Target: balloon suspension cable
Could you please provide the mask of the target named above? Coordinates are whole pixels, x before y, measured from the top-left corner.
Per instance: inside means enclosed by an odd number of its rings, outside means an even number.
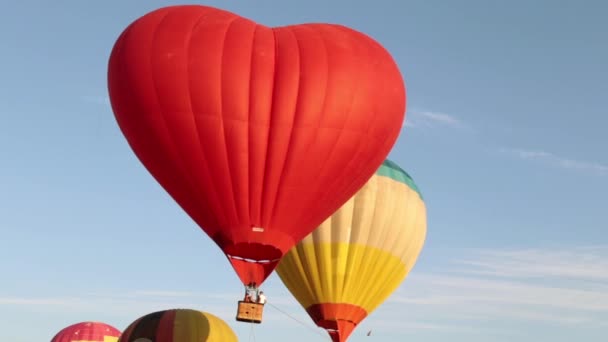
[[[259,288],[255,282],[251,282],[251,283],[244,285],[245,291],[245,299],[243,299],[247,302],[256,302],[258,301],[260,289]]]
[[[280,309],[274,305],[268,302],[264,305],[272,306],[271,307],[285,315],[295,321],[302,325],[313,332],[325,338],[327,337],[327,336],[317,329],[294,317],[288,313]]]
[[[250,331],[249,340],[247,341],[252,342],[250,341],[256,342],[254,331],[254,324],[252,323],[250,323],[251,328]]]

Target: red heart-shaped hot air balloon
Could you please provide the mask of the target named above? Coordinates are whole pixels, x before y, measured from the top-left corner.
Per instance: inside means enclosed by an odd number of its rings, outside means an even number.
[[[308,24],[271,28],[223,10],[199,5],[163,7],[145,15],[128,26],[115,43],[109,62],[108,78],[110,99],[118,124],[136,155],[153,176],[202,229],[212,238],[228,257],[243,283],[260,285],[273,270],[284,253],[322,222],[352,196],[378,169],[397,139],[405,116],[405,89],[401,74],[391,55],[377,42],[363,34],[343,26],[328,24]]]

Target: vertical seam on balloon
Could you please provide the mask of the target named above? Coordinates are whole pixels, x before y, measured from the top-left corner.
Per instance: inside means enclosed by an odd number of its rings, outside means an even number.
[[[191,56],[191,48],[194,32],[203,21],[207,13],[203,12],[194,22],[194,24],[190,30],[188,39],[186,41],[186,72],[188,96],[190,105],[190,110],[192,113],[192,118],[194,125],[194,132],[196,135],[196,140],[198,143],[200,153],[199,156],[205,165],[208,164],[205,154],[205,150],[202,145],[201,136],[197,116],[194,110],[194,104],[192,94],[190,90],[191,78],[190,66]],[[218,200],[219,197],[217,189],[213,188],[209,191],[220,206],[222,202]],[[195,187],[193,190],[199,193],[200,198],[207,202],[208,202],[208,196],[202,195],[200,187]],[[216,224],[218,223],[217,213],[214,213],[213,217]],[[206,208],[201,210],[209,212]],[[202,205],[198,208],[205,208]],[[200,229],[205,228],[201,226]]]
[[[306,270],[310,270],[314,269],[310,266],[314,263],[317,266],[316,255],[316,251],[312,251],[312,255],[309,253],[310,247],[315,248],[314,244],[310,244],[308,250],[303,243],[299,248],[303,256],[300,261],[303,263],[303,269]],[[315,303],[318,302],[319,299],[317,287],[321,286],[320,281],[319,283],[315,282],[315,272],[304,272],[307,283],[311,285],[309,286],[310,290],[309,294]],[[319,273],[319,269],[317,267],[317,273]]]
[[[176,146],[176,144],[171,129],[170,129],[165,116],[165,111],[161,103],[156,83],[154,77],[153,58],[154,54],[150,54],[150,77],[152,81],[155,97],[159,108],[158,112],[160,118],[164,123],[163,127],[171,147],[171,154],[182,171],[188,176],[186,181],[190,184],[190,188],[197,188],[192,186],[194,184],[192,175],[184,160]],[[157,24],[152,34],[151,45],[152,50],[156,44],[157,36],[161,26],[163,23],[171,13],[168,10]]]
[[[331,215],[320,225],[315,228],[308,236],[306,240],[311,239],[310,244],[313,248],[314,252],[313,256],[317,271],[318,283],[318,288],[314,288],[310,295],[318,300],[315,301],[318,302],[322,293],[325,283],[327,283],[325,275],[329,273],[326,269],[324,273],[322,270],[322,259],[320,256],[321,252],[319,251],[324,248],[322,239],[321,230],[327,227],[320,227],[324,224],[328,224],[330,229],[333,222]],[[314,278],[313,272],[310,272]],[[330,291],[332,289],[326,289]]]
[[[293,247],[290,251],[293,263],[297,268],[304,272],[295,271],[291,272],[287,279],[298,278],[306,285],[306,291],[300,291],[297,285],[299,281],[296,281],[295,287],[292,281],[291,283],[291,289],[296,292],[305,294],[302,296],[295,296],[298,301],[304,297],[314,299],[314,288],[315,284],[312,278],[313,276],[312,272],[306,272],[306,270],[311,270],[309,258],[307,257],[306,248],[307,243],[300,243]]]
[[[352,107],[357,93],[359,89],[360,82],[356,82],[357,84],[351,93],[351,98],[350,103],[346,112],[346,117],[342,122],[342,126],[338,131],[336,142],[331,148],[328,155],[327,160],[331,160],[331,157],[335,151],[344,133],[345,128],[352,114]],[[336,192],[335,186],[336,182],[342,179],[341,177],[338,177],[329,181],[330,185],[325,187],[322,192],[323,193],[315,205],[321,205],[321,203],[328,207],[332,207],[335,201],[335,200],[327,204],[326,198],[330,193],[335,194]],[[324,45],[326,44],[324,32],[320,26],[314,26],[314,29],[318,31]],[[323,163],[319,171],[319,177],[321,178],[328,163]],[[305,218],[305,219],[298,220],[307,223],[310,219],[310,214]],[[323,25],[324,28],[331,27],[335,27],[332,25]],[[315,193],[319,190],[318,185],[317,185]],[[352,156],[350,161],[354,160],[354,156]],[[349,165],[345,165],[344,168],[347,169]],[[328,58],[328,65],[330,62]]]
[[[384,232],[376,227],[370,227],[375,223],[375,219],[378,214],[378,185],[369,190],[374,193],[374,197],[368,200],[367,196],[358,198],[355,194],[355,198],[366,202],[365,206],[371,205],[371,215],[369,218],[369,222],[359,222],[359,226],[368,227],[368,229],[363,228],[360,232],[365,232],[366,234],[363,241],[357,241],[353,244],[370,247],[369,242],[370,236],[375,230],[377,234],[381,234]],[[361,274],[369,275],[368,269],[372,268],[373,259],[369,257],[370,248],[362,248],[363,252],[361,257],[362,263],[356,266],[356,271]],[[361,282],[353,286],[352,292],[357,293],[361,292],[365,294],[367,290],[366,288],[372,282],[371,280],[367,282]],[[359,235],[360,239],[361,235]]]
[[[383,236],[382,241],[376,247],[380,249],[380,246],[385,246],[388,238],[388,234],[391,230],[391,223],[395,221],[394,217],[400,213],[396,204],[401,203],[402,197],[398,194],[394,197],[395,201],[390,201],[391,193],[395,194],[396,190],[389,185],[385,185],[382,191],[378,191],[377,196],[383,196],[384,205],[389,204],[391,205],[388,218],[384,217],[380,231],[377,233]],[[384,290],[390,287],[391,283],[387,278],[385,281],[380,283],[378,286],[372,286],[368,289],[369,297],[362,303],[371,310],[375,306],[373,302],[379,302],[377,304],[384,301],[389,294]],[[391,252],[395,249],[391,243],[386,248],[382,248],[386,253],[395,257],[401,262],[402,261],[400,255],[395,255]],[[404,234],[406,234],[405,227],[398,227],[398,236],[390,242],[394,244],[400,241],[399,237]],[[395,271],[401,266],[399,263],[394,266],[396,268],[384,274],[392,275],[396,273]],[[379,259],[376,259],[372,266],[377,269],[378,265]],[[408,246],[404,246],[404,250],[408,248]],[[389,181],[393,181],[390,177]],[[406,191],[409,190],[406,186]],[[410,201],[405,200],[406,203]]]
[[[317,35],[320,39],[320,46],[323,46],[326,57],[326,66],[325,89],[323,103],[321,109],[322,113],[325,113],[325,109],[327,96],[329,91],[328,88],[328,84],[330,76],[330,58],[328,53],[327,44],[324,36],[318,25],[314,25],[316,26],[311,26],[311,31],[315,31]],[[300,213],[300,217],[295,219],[303,224],[307,224],[311,220],[312,214],[311,215],[312,210]],[[321,122],[323,121],[324,115],[320,115],[317,124],[317,128],[315,131],[315,140],[321,127]],[[328,164],[323,162],[318,170],[317,179],[322,176],[324,166]],[[318,193],[318,184],[313,193]],[[322,222],[317,223],[320,225]]]
[[[273,213],[276,207],[277,202],[281,201],[279,197],[283,194],[282,186],[285,176],[285,172],[286,164],[293,158],[290,158],[290,152],[293,145],[293,138],[295,126],[299,112],[298,111],[298,106],[300,99],[302,69],[301,52],[300,45],[297,36],[292,27],[285,27],[285,30],[289,32],[293,35],[298,51],[298,78],[296,95],[294,107],[294,111],[290,129],[290,132],[288,140],[287,147],[281,168],[273,202],[270,206],[270,212]],[[272,215],[273,219],[274,215]]]
[[[413,260],[408,260],[411,264],[406,263],[406,267],[408,268],[408,273],[414,268],[420,255],[422,252],[426,238],[427,232],[427,224],[426,219],[427,215],[426,210],[426,205],[424,201],[420,200],[419,207],[416,212],[416,216],[413,222],[413,227],[423,227],[423,231],[419,235],[416,240],[416,245],[417,251]]]
[[[324,117],[325,109],[327,101],[328,90],[329,70],[329,56],[327,46],[323,36],[319,30],[315,30],[310,27],[307,27],[310,32],[316,33],[317,37],[318,37],[321,44],[318,45],[322,47],[325,54],[325,73],[324,82],[323,101],[320,108],[321,114],[322,115],[318,115],[317,120],[314,131],[310,140],[311,140],[307,147],[303,153],[303,155],[308,155],[310,149],[314,144],[318,136],[321,127],[321,123]],[[310,212],[313,210],[307,210],[309,211],[304,211],[300,214],[300,218],[293,218],[300,222],[308,222],[310,219],[302,220],[302,216],[307,215],[311,216]],[[296,241],[304,237],[300,236],[299,237],[295,237]],[[321,165],[319,169],[320,171],[323,166]],[[322,222],[317,223],[320,225]]]
[[[289,291],[295,294],[296,300],[302,304],[302,300],[309,305],[312,301],[309,294],[313,292],[312,291],[313,286],[307,276],[302,277],[301,275],[305,273],[305,269],[302,263],[301,249],[300,245],[296,245],[289,253],[291,254],[289,258],[290,263],[284,266],[285,274],[281,275],[281,279],[285,278]],[[300,289],[298,286],[299,282],[304,284],[304,289]]]
[[[313,275],[309,272],[305,272],[310,267],[305,267],[303,263],[305,259],[305,243],[300,243],[294,247],[289,252],[291,256],[289,260],[297,269],[293,269],[287,266],[284,267],[288,271],[286,278],[288,281],[290,291],[305,294],[302,296],[295,296],[299,302],[304,298],[310,302],[313,302],[311,293],[313,293],[314,283],[309,276]],[[305,286],[306,290],[300,290],[298,286],[300,280]]]
[[[252,104],[252,93],[253,73],[254,53],[258,28],[258,24],[254,24],[254,28],[250,52],[249,74],[248,87],[248,91],[247,122],[248,122],[247,133],[247,171],[248,177],[246,186],[247,190],[246,213],[248,222],[253,223],[252,216],[256,217],[251,212],[251,204],[253,201],[252,197],[253,191],[251,191],[251,184],[255,181],[252,176],[253,170],[251,158],[251,135],[252,125],[253,125],[251,116],[253,111]]]
[[[325,297],[324,294],[324,285],[329,285],[328,276],[331,270],[325,270],[325,265],[323,257],[325,245],[314,243],[312,244],[314,252],[313,256],[317,271],[316,274],[312,274],[313,278],[316,275],[318,282],[317,287],[313,296],[319,299]],[[331,288],[325,290],[331,292]],[[323,302],[327,300],[327,298],[323,298]],[[331,254],[331,248],[330,251]]]
[[[391,269],[384,273],[387,277],[383,279],[377,286],[372,289],[375,291],[370,291],[370,296],[361,304],[368,309],[370,313],[377,309],[382,304],[403,284],[408,275],[408,271],[407,266],[400,262],[401,263],[395,263]],[[397,278],[393,277],[399,273],[403,273],[403,278],[396,282]]]
[[[343,293],[344,281],[342,280],[341,288],[338,288],[340,275],[338,271],[339,266],[338,263],[339,260],[333,256],[332,250],[336,248],[340,250],[342,244],[341,241],[334,241],[330,236],[330,244],[329,261],[328,265],[330,269],[327,273],[329,278],[332,278],[328,282],[329,292],[330,290],[330,298],[337,298],[339,301],[342,297]],[[338,225],[337,224],[341,222],[341,220],[335,220],[332,215],[329,220],[331,220],[331,224],[329,228],[334,231],[334,224]],[[337,214],[343,208],[341,207],[334,213]],[[348,261],[348,253],[347,255],[346,261]],[[345,228],[350,230],[350,227]]]
[[[286,254],[290,255],[283,257],[284,260],[288,260],[290,264],[283,264],[283,274],[280,279],[285,278],[286,282],[285,284],[291,292],[301,293],[305,296],[295,296],[299,303],[302,298],[308,299],[313,291],[314,284],[308,276],[311,275],[304,271],[309,268],[306,268],[303,263],[306,258],[306,254],[305,243],[301,242],[296,245]],[[302,290],[297,286],[301,283],[304,283],[306,289]],[[296,269],[292,269],[291,265]]]
[[[392,294],[407,278],[410,270],[406,261],[403,260],[409,255],[417,259],[417,252],[411,253],[417,240],[418,231],[416,221],[417,217],[420,213],[417,211],[413,214],[416,215],[413,225],[407,225],[408,221],[404,222],[406,224],[398,230],[399,236],[395,239],[394,244],[398,241],[406,241],[405,245],[400,249],[402,253],[396,254],[390,253],[399,259],[400,263],[394,265],[393,270],[386,274],[392,274],[397,272],[402,266],[404,272],[403,277],[397,284],[390,281],[385,282],[376,288],[375,295],[376,300],[372,303],[372,301],[368,301],[367,305],[369,305],[370,310],[374,310]],[[414,195],[415,193],[410,187],[404,184],[406,193],[401,193],[398,197],[409,206],[412,205],[412,200],[410,196]],[[393,210],[391,215],[394,216],[403,213],[405,211]],[[387,248],[387,252],[394,251],[396,246],[392,245]],[[413,199],[418,201],[418,198]],[[398,190],[391,190],[394,192]]]
[[[263,185],[261,195],[261,208],[260,223],[265,224],[265,218],[268,222],[272,222],[272,213],[267,210],[265,204],[264,200],[268,191],[269,183],[267,168],[269,168],[269,154],[271,147],[270,140],[274,118],[273,114],[275,105],[276,91],[277,66],[279,55],[279,49],[278,45],[279,43],[276,34],[276,28],[271,28],[274,40],[274,59],[272,83],[272,91],[270,111],[268,127],[268,132],[266,138],[266,152],[264,158],[263,181]]]
[[[405,210],[409,204],[409,201],[400,196],[397,190],[393,186],[395,182],[399,187],[401,184],[387,177],[384,177],[383,182],[390,182],[383,187],[383,191],[379,191],[378,195],[382,196],[383,206],[390,205],[388,217],[384,216],[383,217],[381,234],[377,248],[382,246],[385,251],[391,253],[394,249],[394,245],[399,242],[399,237],[406,232],[403,231],[405,227],[397,227],[398,235],[391,241],[389,241],[389,232],[391,232],[392,224],[394,221],[395,217],[399,212],[398,208],[400,204],[404,204],[403,210]],[[391,198],[398,199],[395,201],[390,201]],[[405,190],[406,191],[410,190],[406,185]],[[403,199],[404,201],[400,203],[399,199]],[[396,195],[394,197],[390,195],[392,194]],[[394,256],[399,257],[399,254]]]
[[[353,264],[354,264],[352,253],[355,250],[350,248],[356,241],[354,241],[354,236],[351,231],[351,233],[347,242],[348,248],[346,260],[346,267],[345,274],[351,274],[351,269],[354,268]],[[355,212],[358,207],[357,203],[358,201],[358,193],[362,190],[360,189],[351,198],[353,202],[352,208],[349,214],[352,216],[350,230],[355,229],[354,224]],[[342,298],[344,298],[344,294],[348,290],[350,283],[350,278],[346,276],[343,282],[341,291],[342,295]],[[342,210],[343,206],[338,209],[338,210]],[[357,224],[358,227],[361,224]]]
[[[311,271],[313,268],[309,266],[314,263],[316,272],[306,272],[302,273],[306,276],[306,281],[309,285],[309,290],[307,295],[311,297],[313,303],[319,302],[320,292],[323,287],[323,282],[321,269],[319,266],[319,258],[316,256],[319,254],[317,248],[317,241],[316,236],[313,231],[310,235],[312,241],[304,243],[301,240],[301,249],[304,255],[302,261],[306,262],[309,265],[303,269]],[[309,249],[305,248],[305,244],[309,246]],[[312,253],[308,253],[312,247]],[[318,279],[315,282],[315,277]],[[318,229],[318,227],[314,230]]]
[[[219,89],[220,93],[220,99],[221,125],[222,129],[226,160],[226,169],[227,167],[229,177],[227,177],[228,183],[230,187],[230,192],[232,195],[232,201],[230,201],[231,205],[230,206],[236,219],[238,216],[235,200],[236,199],[235,188],[232,178],[232,170],[231,172],[228,144],[224,117],[223,112],[224,104],[223,87],[224,69],[223,71],[225,52],[225,47],[228,36],[229,31],[232,26],[240,17],[234,17],[228,24],[224,36],[223,43],[222,41],[221,57]]]
[[[401,283],[406,280],[421,251],[420,241],[420,235],[425,233],[419,231],[419,220],[421,217],[422,212],[417,209],[413,215],[415,215],[414,219],[410,221],[408,225],[404,228],[401,233],[406,234],[403,238],[407,243],[402,250],[402,252],[399,256],[404,268],[405,273]],[[414,199],[408,200],[410,206],[412,205],[411,201],[421,201],[420,204],[424,204],[415,194],[417,193],[408,186],[407,189],[408,193],[407,197],[410,198],[414,195]],[[386,292],[395,291],[401,284],[395,284],[395,289],[388,288],[387,286],[382,290]],[[391,295],[387,293],[385,296],[387,298]],[[376,306],[381,305],[378,302]],[[404,229],[409,228],[408,230]]]
[[[373,222],[379,225],[370,228],[370,235],[379,235],[378,244],[370,247],[380,250],[391,256],[390,252],[391,248],[383,248],[388,238],[390,230],[391,224],[394,220],[392,220],[397,212],[397,201],[402,198],[397,197],[395,201],[388,201],[392,197],[389,195],[395,191],[387,184],[382,184],[386,181],[385,177],[379,177],[378,182],[378,186],[376,193]],[[375,284],[371,284],[363,289],[366,293],[370,293],[370,296],[362,300],[362,305],[371,309],[372,302],[377,301],[382,288],[388,286],[390,282],[385,279],[379,285]],[[378,269],[378,264],[383,258],[371,259],[369,267],[371,269],[370,276],[378,276],[381,275],[373,271]],[[386,212],[382,215],[377,211],[383,206]],[[395,273],[392,269],[391,272],[384,273],[390,275]],[[394,239],[394,242],[399,239]],[[390,207],[386,207],[388,204]]]
[[[338,178],[332,180],[328,188],[334,189],[334,193],[345,193],[345,189],[352,189],[354,185],[361,183],[363,177],[372,177],[364,173],[359,173],[359,176],[351,177],[348,179],[344,180]],[[371,129],[369,129],[362,132],[364,139],[359,139],[358,145],[355,152],[351,155],[350,160],[343,168],[351,169],[351,164],[357,159],[356,157],[361,153],[362,149],[366,144],[367,138]],[[376,154],[370,154],[369,159],[365,160],[364,164],[362,160],[360,165],[366,165],[370,163],[370,160],[376,159]],[[373,127],[380,115],[376,113],[376,115],[372,115],[372,118],[369,127]],[[357,87],[353,92],[352,100],[354,101],[358,92],[360,91],[360,87]],[[352,114],[352,110],[349,109],[347,118],[344,122],[344,126],[349,120]],[[357,35],[353,40],[357,40],[355,44],[359,43],[362,39],[361,35]],[[345,30],[345,28],[341,26],[331,25],[332,28],[340,30]],[[336,189],[336,185],[339,181],[343,181],[342,186],[338,189]],[[325,202],[326,193],[320,202]],[[344,130],[343,128],[340,135],[341,137]],[[365,50],[369,54],[369,48]],[[356,83],[360,85],[361,81]],[[352,101],[351,103],[351,109],[352,109]]]
[[[408,231],[410,221],[408,221],[406,216],[406,219],[404,223],[404,227],[399,231],[399,235],[397,240],[400,240],[401,236],[405,236],[401,239],[408,241],[408,246],[406,246],[402,249],[401,254],[396,255],[402,260],[402,262],[408,252],[412,241],[411,237],[406,237],[409,235],[416,235],[416,228],[411,232]],[[413,203],[414,200],[419,200],[416,195],[415,199],[410,197],[416,194],[409,186],[405,185],[405,195],[402,195],[404,204],[402,210],[404,217]],[[411,222],[415,222],[419,213],[418,211],[415,211]],[[397,250],[394,245],[398,242],[394,240],[393,244],[389,245],[391,251]],[[396,215],[400,212],[396,211],[392,215]],[[399,185],[400,187],[403,185]]]
[[[173,339],[174,327],[174,322],[176,315],[177,310],[172,309],[163,311],[163,314],[159,317],[158,322],[154,336],[151,340],[164,340],[167,336],[171,336]]]

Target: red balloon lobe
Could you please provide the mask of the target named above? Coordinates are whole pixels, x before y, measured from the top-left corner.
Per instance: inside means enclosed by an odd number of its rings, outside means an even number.
[[[223,10],[204,6],[187,5],[166,7],[150,12],[129,25],[116,41],[109,60],[108,83],[111,104],[118,123],[131,148],[150,173],[195,222],[209,235],[228,257],[244,284],[254,282],[259,285],[269,276],[282,256],[343,204],[370,178],[387,156],[399,135],[405,116],[405,88],[401,74],[391,55],[377,42],[364,34],[343,26],[328,24],[305,24],[271,28]]]

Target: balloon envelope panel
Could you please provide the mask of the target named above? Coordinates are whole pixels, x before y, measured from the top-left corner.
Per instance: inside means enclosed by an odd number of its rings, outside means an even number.
[[[409,175],[393,162],[386,161],[364,187],[335,213],[287,253],[277,268],[277,272],[283,282],[318,325],[326,329],[348,331],[347,336],[354,327],[388,298],[404,280],[414,265],[423,246],[426,235],[426,207],[419,190]]]
[[[237,336],[227,323],[213,314],[189,309],[172,309],[151,313],[140,318],[129,325],[118,342],[233,342],[238,342]]]
[[[121,334],[119,330],[107,324],[99,322],[83,322],[74,324],[63,329],[54,336],[51,342],[116,342]]]
[[[275,268],[280,258],[298,241],[303,238],[353,195],[377,169],[391,149],[399,135],[405,115],[405,86],[399,70],[391,56],[380,44],[364,34],[343,26],[330,24],[304,24],[273,28],[264,26],[229,12],[205,6],[190,5],[165,7],[147,14],[130,24],[116,41],[109,60],[108,83],[111,104],[118,123],[130,146],[151,174],[185,211],[216,243],[228,257],[243,283],[262,283]]]

